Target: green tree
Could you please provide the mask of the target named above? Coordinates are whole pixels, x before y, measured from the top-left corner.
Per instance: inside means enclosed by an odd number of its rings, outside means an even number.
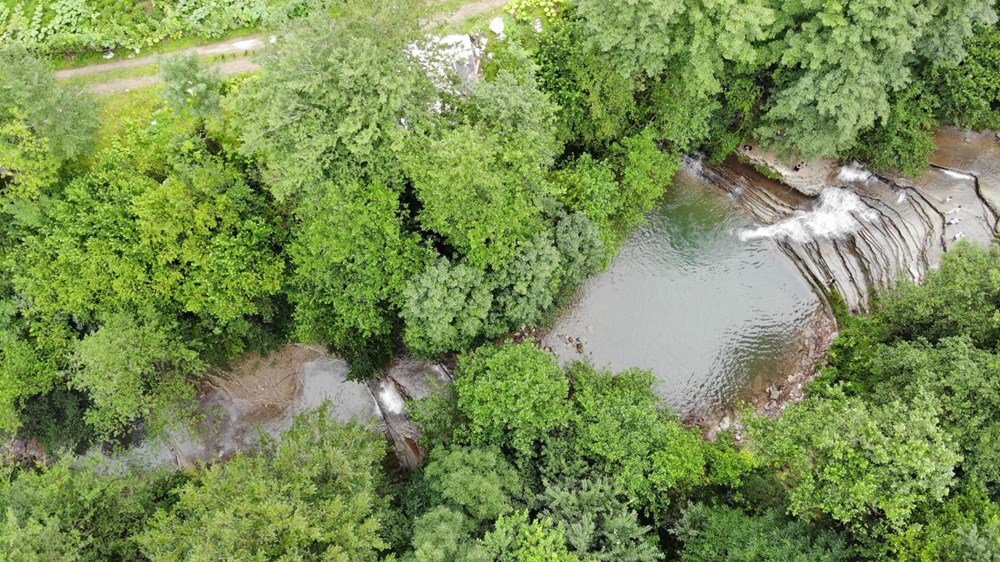
[[[922,341],[880,347],[870,365],[870,377],[879,387],[871,401],[890,402],[895,399],[916,400],[927,394],[934,396],[940,405],[940,424],[954,439],[963,457],[961,476],[968,483],[995,488],[1000,485],[1000,462],[994,451],[999,443],[997,419],[1000,414],[1000,357],[993,353],[977,349],[966,335],[945,339],[933,347]]]
[[[490,335],[501,335],[511,329],[515,329],[525,325],[533,325],[540,321],[544,313],[551,309],[562,282],[561,257],[550,233],[542,233],[534,237],[523,246],[511,263],[495,271],[490,280],[496,287],[489,323]]]
[[[710,507],[704,504],[696,503],[686,507],[680,520],[672,531],[683,543],[680,559],[686,562],[804,562],[821,561],[828,562],[854,560],[856,555],[843,538],[832,532],[813,529],[806,521],[789,519],[772,510],[767,511],[760,515],[749,515],[737,509],[723,506]]]
[[[221,93],[224,81],[220,74],[202,65],[197,55],[191,54],[162,58],[159,63],[160,72],[164,85],[161,95],[172,110],[180,114],[190,114],[201,120],[218,113],[221,106]]]
[[[888,118],[891,112],[890,95],[905,88],[912,80],[912,63],[918,50],[933,56],[946,54],[952,58],[961,58],[961,41],[971,34],[971,23],[991,23],[996,17],[988,0],[970,0],[956,3],[940,2],[898,2],[883,0],[865,0],[845,3],[802,0],[784,4],[777,24],[783,32],[773,46],[779,64],[773,78],[777,86],[759,133],[768,143],[806,158],[837,155],[852,148],[862,131]]]
[[[539,46],[532,54],[539,66],[538,77],[539,85],[559,107],[557,123],[560,139],[572,146],[583,146],[588,150],[604,152],[615,141],[632,131],[646,118],[634,95],[636,86],[631,76],[623,76],[615,67],[605,64],[601,57],[586,46],[586,33],[578,17],[570,14],[552,24],[539,40]]]
[[[493,295],[483,272],[463,262],[453,263],[441,257],[437,262],[411,278],[404,292],[404,302],[401,312],[406,327],[404,337],[409,348],[420,356],[433,357],[449,351],[466,351],[485,333],[488,314],[492,305]]]
[[[752,423],[749,438],[753,448],[772,469],[782,469],[782,477],[790,487],[790,512],[808,517],[823,514],[848,525],[860,538],[879,540],[885,534],[904,528],[911,520],[916,509],[925,502],[942,500],[954,484],[954,469],[961,459],[953,440],[938,423],[939,410],[929,396],[918,400],[874,406],[853,398],[813,398],[791,408],[774,424],[757,419]]]
[[[265,178],[279,201],[323,188],[325,180],[360,183],[380,182],[395,186],[400,182],[400,158],[408,151],[404,138],[428,119],[434,96],[430,84],[418,66],[407,60],[406,46],[420,37],[420,28],[414,10],[421,2],[374,3],[352,0],[336,5],[341,14],[338,18],[319,12],[294,21],[283,32],[279,42],[260,56],[261,73],[245,81],[235,101],[245,153],[261,159]]]
[[[1000,102],[1000,30],[995,26],[981,26],[966,40],[965,47],[968,55],[957,64],[941,61],[934,65],[928,74],[941,103],[940,111],[948,122],[959,126],[980,130],[1000,127],[1000,113],[996,110]]]
[[[580,558],[569,551],[565,544],[564,532],[562,528],[545,519],[528,522],[527,512],[522,512],[498,519],[495,530],[484,537],[481,542],[491,559],[506,562],[580,562]]]
[[[120,314],[107,317],[99,329],[78,342],[74,362],[76,366],[70,377],[70,387],[85,391],[93,404],[87,411],[86,419],[101,436],[117,435],[129,429],[131,422],[156,413],[162,425],[169,414],[164,408],[177,405],[182,399],[193,400],[194,389],[187,385],[186,378],[201,371],[204,367],[196,352],[184,346],[170,327],[151,322],[145,323],[127,315]]]
[[[144,554],[153,560],[298,560],[375,561],[386,546],[383,523],[387,514],[385,501],[380,491],[381,479],[380,464],[386,451],[383,439],[369,430],[355,425],[342,425],[331,418],[328,406],[298,417],[291,428],[281,435],[280,443],[265,438],[259,451],[204,470],[195,480],[179,488],[177,504],[159,511],[139,539]]]
[[[465,125],[444,133],[440,139],[432,140],[425,151],[414,151],[410,171],[415,191],[422,204],[418,217],[423,228],[436,233],[477,267],[501,266],[513,260],[519,247],[544,225],[539,197],[552,191],[544,179],[545,165],[523,161],[535,158],[528,153],[507,153],[503,139],[482,129]]]
[[[327,182],[303,207],[299,214],[301,222],[300,231],[290,250],[294,265],[291,297],[296,306],[295,312],[300,338],[322,342],[335,351],[347,354],[357,373],[369,371],[388,358],[397,321],[397,315],[404,302],[403,295],[410,277],[420,270],[426,256],[416,236],[406,232],[397,213],[400,205],[398,193],[384,184],[369,184]]]
[[[522,454],[531,455],[535,444],[552,432],[567,425],[571,415],[568,400],[569,384],[556,359],[528,343],[495,347],[483,347],[460,358],[456,372],[455,387],[459,408],[470,421],[463,430],[470,443],[509,447]]]
[[[581,0],[577,5],[588,47],[609,66],[627,77],[647,77],[647,83],[655,84],[653,100],[658,132],[661,138],[670,139],[681,151],[689,149],[708,134],[708,120],[715,105],[714,96],[720,92],[726,63],[758,64],[762,62],[762,43],[773,35],[776,12],[767,1],[645,0],[624,4],[607,0]]]
[[[600,371],[587,364],[577,363],[568,372],[572,385],[573,418],[574,432],[570,444],[572,457],[587,461],[595,474],[607,477],[638,506],[656,512],[666,507],[673,491],[689,490],[692,486],[705,482],[707,469],[704,446],[697,432],[685,428],[668,413],[658,408],[659,400],[652,391],[653,378],[650,372],[633,369],[614,375],[606,371]]]
[[[620,193],[618,207],[611,220],[617,228],[622,239],[637,226],[660,198],[679,166],[679,158],[675,156],[661,151],[655,139],[654,132],[650,129],[645,129],[642,133],[622,140],[615,150],[616,163],[619,168]]]
[[[409,494],[419,496],[418,507],[413,514],[412,558],[419,561],[491,560],[477,542],[492,526],[496,518],[512,513],[516,507],[522,507],[528,492],[514,468],[495,449],[478,449],[450,448],[433,450],[430,461],[416,481],[410,485]]]
[[[936,148],[934,134],[937,123],[935,116],[936,99],[927,94],[923,88],[918,86],[912,86],[893,96],[888,117],[882,122],[860,135],[856,148],[849,152],[852,156],[868,163],[876,169],[898,171],[911,176],[919,175],[928,168],[930,156]]]
[[[182,475],[166,471],[148,471],[122,462],[109,471],[108,459],[96,459],[89,461],[67,458],[48,467],[19,471],[14,479],[0,482],[0,542],[9,561],[70,560],[85,562],[101,562],[109,560],[144,560],[135,537],[144,530],[156,508],[170,504],[169,490],[184,480]]]
[[[988,249],[969,244],[961,244],[944,255],[939,269],[930,271],[921,285],[903,283],[894,291],[885,296],[874,314],[883,331],[878,333],[882,341],[890,342],[902,340],[911,341],[924,338],[932,342],[963,334],[968,335],[976,346],[988,350],[995,350],[1000,343],[1000,246],[994,244]]]
[[[3,164],[0,168],[0,192],[7,200],[36,199],[49,187],[57,182],[60,163],[49,150],[46,140],[37,136],[24,120],[19,110],[11,112],[11,121],[0,123],[0,160]]]
[[[30,135],[25,134],[22,138],[35,139],[43,143],[54,161],[61,164],[79,157],[90,150],[93,136],[96,126],[96,106],[92,98],[59,83],[47,62],[15,44],[8,44],[0,48],[0,67],[5,68],[0,80],[0,125],[5,127],[17,122],[30,131]],[[0,142],[0,161],[5,162],[9,159],[6,151],[19,146]]]
[[[171,319],[193,314],[199,337],[206,339],[238,339],[246,333],[249,317],[269,314],[270,297],[279,291],[285,267],[275,248],[281,241],[274,224],[275,218],[260,194],[250,189],[231,168],[193,148],[197,163],[185,162],[182,155],[161,185],[134,157],[149,147],[142,144],[128,148],[124,142],[105,151],[87,174],[78,177],[65,188],[65,198],[48,203],[39,224],[12,253],[15,285],[30,303],[26,313],[40,322],[57,315],[73,315],[78,325],[91,326],[103,315],[125,310],[152,310]]]
[[[903,533],[892,538],[893,548],[900,561],[937,560],[952,562],[968,560],[995,561],[1000,554],[1000,505],[990,500],[984,493],[973,491],[951,496],[940,506],[933,506],[923,522],[914,524]]]
[[[565,280],[564,285],[573,288],[587,277],[601,270],[606,264],[609,257],[607,247],[601,236],[600,228],[583,213],[573,213],[562,218],[556,228],[556,245],[560,253]]]
[[[539,503],[543,506],[540,515],[565,529],[566,542],[572,552],[584,559],[605,562],[653,562],[663,559],[650,528],[640,525],[637,512],[629,507],[622,494],[605,480],[567,478],[548,485],[539,498]]]

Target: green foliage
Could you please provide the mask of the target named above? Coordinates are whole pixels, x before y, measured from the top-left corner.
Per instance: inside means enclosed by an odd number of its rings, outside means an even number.
[[[962,478],[971,484],[995,487],[1000,485],[1000,460],[994,452],[1000,427],[994,422],[1000,414],[1000,359],[995,354],[975,348],[966,335],[942,340],[937,346],[933,347],[923,341],[915,343],[904,342],[891,347],[881,346],[870,364],[870,377],[879,383],[879,391],[872,399],[883,402],[896,398],[918,401],[926,394],[934,396],[941,409],[940,417],[941,425],[954,437],[964,458],[962,465]]]
[[[685,508],[682,517],[672,532],[684,543],[680,558],[685,562],[805,562],[822,561],[826,562],[855,560],[855,555],[842,538],[833,533],[812,529],[807,522],[800,520],[791,520],[774,511],[768,511],[760,515],[749,515],[737,509],[723,506],[712,507],[702,504],[693,504]]]
[[[580,558],[568,550],[565,544],[564,532],[562,528],[545,519],[530,521],[526,512],[521,512],[499,518],[496,524],[496,528],[482,539],[482,543],[489,560],[498,560],[506,562],[581,562]]]
[[[400,204],[397,192],[383,184],[369,184],[327,182],[319,186],[319,193],[304,202],[300,215],[300,231],[290,250],[294,263],[292,298],[300,336],[307,341],[319,341],[353,359],[355,370],[376,367],[391,349],[391,338],[396,328],[396,312],[403,304],[403,293],[410,277],[419,271],[425,255],[416,236],[404,231],[397,213]],[[374,362],[362,366],[362,360]]]
[[[43,138],[39,138],[25,122],[20,112],[16,111],[11,114],[11,120],[5,123],[0,123],[0,159],[3,163],[0,173],[0,187],[3,191],[4,198],[8,200],[37,199],[45,189],[55,183],[60,167],[60,163],[49,150],[48,144]]]
[[[646,129],[641,134],[623,139],[622,143],[616,147],[616,158],[620,167],[621,185],[620,201],[617,210],[612,216],[612,220],[621,233],[627,233],[640,224],[646,213],[650,211],[661,196],[679,166],[679,157],[661,151],[655,140],[652,130]]]
[[[758,133],[771,144],[806,158],[836,155],[851,149],[861,132],[891,117],[890,95],[908,86],[912,78],[912,62],[919,49],[930,54],[936,51],[957,59],[962,55],[961,42],[970,35],[973,23],[992,23],[996,17],[988,0],[970,0],[958,3],[938,2],[896,2],[881,0],[865,0],[848,3],[791,2],[783,5],[778,24],[784,32],[772,46],[778,66],[774,78],[777,88]]]
[[[556,294],[562,282],[561,255],[549,233],[541,233],[523,245],[511,263],[495,272],[491,280],[496,286],[493,308],[490,315],[490,335],[496,336],[525,325],[534,325],[540,321],[543,314],[551,309]]]
[[[683,428],[671,415],[657,408],[658,400],[652,391],[653,377],[648,371],[627,370],[615,375],[605,371],[599,371],[586,364],[575,364],[569,371],[572,389],[574,432],[571,444],[573,457],[587,460],[596,472],[607,477],[639,505],[653,512],[663,509],[669,504],[671,491],[688,489],[705,481],[706,461],[701,440],[696,431]]]
[[[709,119],[707,136],[705,140],[706,150],[710,159],[715,162],[720,162],[735,151],[744,142],[751,138],[760,120],[760,105],[764,93],[759,76],[747,73],[744,67],[727,66],[727,71],[722,81],[723,90],[720,96],[720,106]]]
[[[382,525],[387,509],[379,489],[381,483],[380,464],[386,450],[383,438],[361,427],[333,422],[327,406],[299,417],[278,443],[265,438],[260,452],[238,456],[227,463],[214,466],[200,473],[196,480],[179,488],[177,504],[158,512],[147,530],[138,538],[144,554],[153,560],[216,560],[222,558],[246,560],[377,560],[385,545]]]
[[[563,284],[570,287],[574,287],[587,277],[601,270],[606,264],[608,257],[608,252],[599,227],[583,213],[573,213],[564,217],[556,226],[556,245],[560,253],[565,278]]]
[[[103,154],[92,170],[66,187],[65,199],[51,202],[44,211],[44,220],[15,252],[18,265],[14,268],[16,285],[31,304],[27,312],[41,321],[52,315],[72,315],[80,324],[90,325],[104,315],[123,310],[153,310],[170,318],[189,313],[202,322],[200,335],[207,339],[227,328],[226,336],[238,338],[247,332],[247,316],[268,314],[268,297],[279,290],[284,266],[273,250],[278,238],[263,200],[223,163],[194,149],[191,163],[180,161],[162,184],[142,172],[157,173],[133,159],[133,150],[142,151],[146,146],[117,146]]]
[[[966,493],[949,498],[940,509],[930,513],[926,524],[915,524],[892,542],[899,560],[910,561],[940,560],[957,562],[967,560],[995,560],[1000,553],[1000,506],[980,493]]]
[[[634,95],[634,83],[585,47],[585,31],[576,17],[556,22],[539,40],[539,46],[533,55],[539,66],[538,75],[539,85],[559,107],[558,114],[559,138],[572,146],[582,146],[589,150],[604,151],[612,143],[634,129],[641,120],[641,112]]]
[[[663,559],[649,528],[639,524],[637,512],[631,509],[621,493],[604,480],[584,480],[570,478],[548,485],[538,500],[544,506],[540,516],[565,529],[566,543],[572,551],[583,559],[605,562],[652,562]]]
[[[1000,246],[994,245],[987,249],[967,244],[960,244],[944,255],[939,269],[929,272],[921,286],[906,282],[884,298],[874,316],[884,325],[884,341],[888,342],[901,340],[912,341],[922,338],[935,342],[945,338],[963,334],[968,335],[976,346],[988,350],[995,350],[1000,343]]]
[[[441,235],[450,246],[456,249],[476,267],[499,266],[511,262],[520,244],[528,240],[543,224],[538,197],[548,189],[543,185],[539,185],[544,168],[539,165],[528,175],[513,167],[534,165],[518,159],[528,154],[507,154],[499,138],[473,127],[463,126],[446,133],[441,138],[430,143],[426,152],[413,154],[414,163],[410,167],[414,188],[422,203],[418,218],[423,228]]]
[[[960,126],[979,130],[1000,128],[1000,114],[997,110],[1000,105],[1000,29],[994,26],[976,28],[975,32],[966,40],[965,47],[967,55],[959,64],[938,63],[931,69],[930,77],[941,103],[940,111],[948,122]]]
[[[409,130],[419,129],[428,116],[432,102],[430,86],[418,67],[407,60],[403,47],[420,32],[405,10],[392,10],[378,17],[357,13],[338,18],[315,14],[284,31],[279,44],[260,55],[261,72],[244,83],[232,107],[239,114],[243,153],[260,159],[272,191],[280,201],[323,190],[326,180],[342,183],[376,182],[396,187],[400,172],[399,158],[408,150],[403,140]],[[345,5],[356,11],[362,3],[353,0]]]
[[[135,537],[148,524],[155,509],[170,504],[169,490],[184,480],[179,474],[166,472],[148,472],[127,466],[110,471],[98,462],[82,463],[63,460],[48,468],[23,471],[13,481],[0,483],[0,541],[8,560],[34,561],[43,560],[71,560],[83,562],[102,562],[108,560],[144,560]]]
[[[220,108],[223,79],[219,73],[203,66],[198,57],[192,54],[165,58],[159,62],[160,74],[165,84],[161,94],[169,107],[178,114],[190,113],[196,117],[202,119],[219,112]]]
[[[855,150],[851,151],[851,156],[869,163],[876,169],[897,171],[910,176],[918,175],[928,168],[930,156],[936,148],[934,133],[936,124],[935,113],[936,100],[919,87],[912,86],[893,97],[888,117],[873,128],[861,134]]]
[[[536,88],[530,69],[525,76],[517,76],[503,69],[492,81],[484,81],[474,87],[460,110],[466,123],[442,133],[439,138],[431,139],[412,155],[408,168],[416,195],[422,204],[417,217],[424,229],[436,233],[477,267],[502,267],[514,259],[521,245],[526,243],[543,226],[542,205],[545,198],[553,195],[553,188],[545,179],[545,173],[552,164],[559,148],[553,133],[554,105]]]
[[[489,558],[485,555],[480,544],[472,538],[474,524],[469,518],[460,512],[445,506],[440,506],[430,510],[416,519],[414,523],[413,549],[412,556],[403,559],[421,562],[448,562],[453,560],[478,561],[486,562]]]
[[[217,39],[230,31],[260,25],[269,15],[269,5],[279,3],[268,0],[185,0],[164,4],[143,2],[136,0],[4,0],[0,5],[0,36],[24,43],[35,50],[47,53],[73,53],[123,47],[130,50],[150,46],[170,37],[197,36]]]
[[[609,234],[615,230],[611,220],[621,205],[622,189],[616,180],[615,171],[609,162],[594,159],[589,153],[584,153],[570,164],[555,173],[555,178],[561,189],[561,198],[567,207],[572,211],[583,214]]]
[[[758,55],[755,44],[769,36],[769,26],[775,21],[775,13],[766,2],[738,2],[731,0],[712,2],[673,0],[646,0],[625,4],[604,0],[582,0],[577,4],[589,46],[624,76],[646,75],[654,78],[664,72],[678,74],[674,78],[682,82],[693,92],[711,93],[719,89],[717,74],[724,61],[754,62]]]
[[[96,108],[92,99],[58,83],[46,62],[16,45],[4,45],[0,50],[0,67],[4,68],[0,81],[0,156],[6,176],[19,170],[26,172],[22,158],[43,156],[51,161],[44,165],[40,162],[32,163],[30,171],[41,172],[40,177],[29,177],[19,180],[37,185],[46,183],[59,166],[80,156],[89,151],[96,124]],[[15,165],[7,166],[7,161],[14,161]]]
[[[510,465],[497,451],[484,449],[456,449],[437,452],[425,468],[423,476],[432,499],[432,504],[443,505],[462,512],[478,525],[492,521],[503,515],[511,513],[524,495],[525,491],[518,475]]]
[[[571,415],[567,398],[570,384],[555,358],[529,344],[520,344],[495,347],[484,347],[461,357],[456,372],[455,387],[459,408],[470,420],[464,429],[470,443],[508,447],[522,454],[530,455],[536,444],[550,432],[567,425]]]
[[[874,406],[853,398],[813,398],[788,409],[775,424],[759,419],[753,421],[749,436],[754,450],[774,469],[782,469],[781,477],[790,485],[790,512],[808,517],[823,514],[848,525],[860,535],[878,538],[881,534],[904,528],[911,520],[916,509],[925,502],[940,501],[954,484],[954,470],[961,457],[954,442],[938,421],[939,411],[931,397],[923,396],[918,400]]]
[[[416,354],[427,357],[432,357],[452,350],[465,351],[485,332],[487,317],[492,304],[492,294],[482,271],[464,263],[452,263],[443,258],[411,278],[404,292],[404,302],[401,312],[406,328],[404,337],[408,347]]]
[[[71,376],[70,385],[87,393],[93,404],[86,413],[86,419],[101,436],[119,435],[129,429],[131,423],[169,405],[174,407],[184,399],[193,400],[193,388],[186,385],[186,377],[200,372],[204,367],[196,352],[184,346],[170,328],[153,322],[145,323],[121,314],[108,317],[98,330],[82,339],[78,344],[74,360],[77,367]]]

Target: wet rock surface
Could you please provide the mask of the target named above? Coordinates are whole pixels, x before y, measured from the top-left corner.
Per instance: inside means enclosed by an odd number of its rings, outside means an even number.
[[[450,384],[452,380],[450,373],[443,366],[420,361],[406,356],[396,360],[373,379],[366,383],[379,408],[384,431],[391,438],[397,459],[402,467],[412,469],[419,467],[423,462],[427,452],[419,443],[420,431],[405,410],[406,401],[422,399]]]
[[[444,367],[408,358],[399,359],[368,382],[349,381],[350,366],[343,360],[307,346],[292,344],[266,357],[248,354],[228,368],[212,374],[199,391],[197,410],[198,424],[171,432],[161,440],[142,442],[129,453],[133,459],[153,465],[173,464],[184,468],[229,458],[238,452],[250,450],[258,444],[261,433],[277,437],[291,425],[296,415],[315,409],[328,401],[332,417],[343,422],[352,421],[377,427],[389,437],[400,465],[407,468],[416,468],[421,464],[426,453],[418,443],[419,431],[405,412],[405,402],[425,397],[451,381],[450,375]]]
[[[994,143],[988,147],[998,153],[988,158],[978,157],[981,147],[967,143],[944,143],[933,160],[937,165],[915,180],[875,174],[849,162],[830,170],[821,189],[804,192],[795,187],[766,177],[751,166],[734,157],[716,166],[690,158],[685,165],[728,193],[733,201],[752,215],[761,226],[740,232],[742,239],[773,237],[819,294],[828,298],[834,288],[854,311],[867,309],[875,292],[893,286],[901,277],[917,281],[940,262],[941,254],[963,239],[989,244],[997,232],[996,196],[1000,196],[1000,175],[995,169],[1000,161],[1000,150]],[[973,174],[978,170],[989,171],[991,182]]]

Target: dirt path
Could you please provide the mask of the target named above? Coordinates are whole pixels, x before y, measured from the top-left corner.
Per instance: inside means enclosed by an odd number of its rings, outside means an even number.
[[[242,56],[211,65],[225,75],[230,75],[253,72],[260,68],[251,59],[248,54],[265,47],[265,40],[259,35],[234,38],[221,42],[175,51],[57,71],[56,76],[61,79],[90,76],[114,71],[138,68],[155,65],[160,57],[193,54],[204,57],[241,54]],[[510,0],[480,0],[464,5],[456,11],[436,17],[428,28],[457,25],[479,15],[498,11]],[[86,85],[85,90],[97,95],[124,92],[135,89],[152,86],[163,82],[158,75],[147,75],[112,80]]]
[[[456,11],[450,14],[440,16],[438,20],[442,25],[455,25],[466,21],[474,17],[493,11],[498,11],[510,0],[479,0],[465,5],[460,8]]]
[[[196,54],[204,57],[228,54],[247,53],[261,49],[265,44],[258,35],[234,38],[226,41],[165,53],[115,61],[76,68],[57,71],[56,76],[61,79],[88,76],[114,71],[155,65],[161,56],[170,56]]]

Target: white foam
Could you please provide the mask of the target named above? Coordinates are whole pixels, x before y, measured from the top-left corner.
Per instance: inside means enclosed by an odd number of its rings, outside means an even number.
[[[382,382],[379,397],[381,405],[390,412],[394,414],[399,414],[403,413],[405,403],[403,398],[392,383],[386,382]]]
[[[896,201],[897,204],[901,204],[905,202],[907,198],[907,195],[905,191],[900,191]]]
[[[974,181],[975,177],[972,175],[947,169],[940,169],[942,173],[950,177],[955,179],[959,179],[969,181]]]
[[[857,194],[850,190],[838,188],[824,188],[812,210],[798,213],[792,217],[769,226],[764,226],[739,232],[738,236],[743,241],[765,238],[787,239],[800,243],[805,243],[818,238],[829,239],[838,239],[843,238],[857,231],[863,226],[861,221],[872,222],[878,218],[878,213],[866,205]]]
[[[872,174],[866,170],[860,165],[859,163],[853,162],[842,167],[838,173],[837,180],[846,183],[865,182],[871,178]]]

